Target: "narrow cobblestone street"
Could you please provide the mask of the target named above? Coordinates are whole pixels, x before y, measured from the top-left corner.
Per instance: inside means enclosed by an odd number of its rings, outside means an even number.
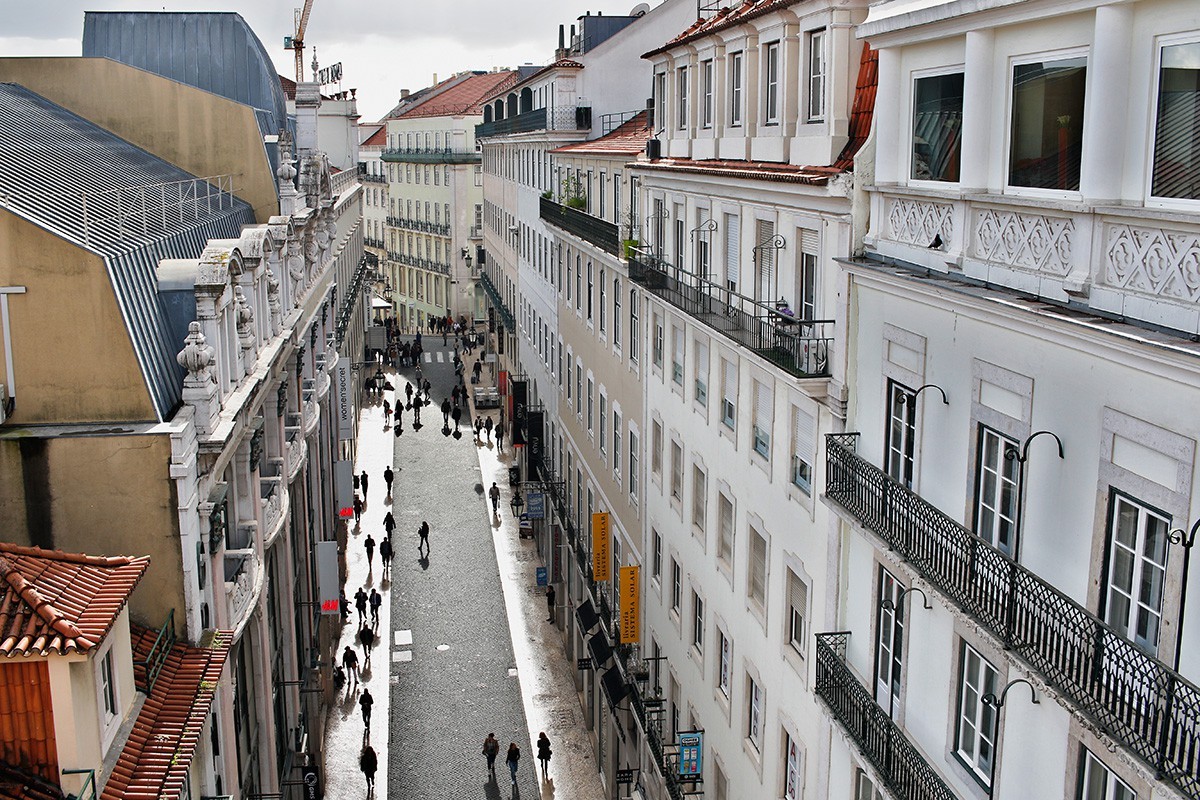
[[[432,384],[432,404],[422,409],[422,429],[414,431],[412,410],[403,411],[401,436],[385,423],[381,397],[367,398],[361,411],[356,473],[369,473],[368,496],[360,524],[348,533],[346,591],[353,607],[336,652],[355,644],[357,617],[352,598],[360,586],[381,591],[384,598],[369,664],[356,688],[351,679],[332,713],[326,737],[326,798],[367,796],[358,760],[364,741],[358,700],[364,687],[376,699],[369,740],[379,759],[375,797],[426,799],[571,798],[598,800],[604,796],[573,681],[573,669],[562,650],[560,629],[546,621],[544,594],[534,583],[538,557],[532,540],[520,540],[508,503],[509,444],[499,453],[494,440],[476,443],[470,415],[463,413],[460,439],[443,435],[440,405],[453,385],[453,342],[444,347],[432,336],[425,339],[423,375]],[[384,514],[390,510],[396,519],[392,576],[384,577],[378,552],[369,566],[363,544],[368,534],[382,541]],[[541,730],[552,739],[553,753],[547,779],[541,779],[535,744]],[[494,779],[487,773],[481,747],[487,733],[494,732],[501,745]],[[384,394],[390,402],[404,404],[406,381],[416,382],[412,367],[390,377],[395,390]],[[504,762],[509,742],[517,743],[522,755],[515,786]],[[500,513],[493,516],[486,492],[494,480],[501,489]],[[391,456],[396,474],[392,497],[387,497],[382,474]],[[430,525],[428,552],[418,550],[418,530],[423,520]],[[484,369],[483,383],[495,380],[490,369]]]

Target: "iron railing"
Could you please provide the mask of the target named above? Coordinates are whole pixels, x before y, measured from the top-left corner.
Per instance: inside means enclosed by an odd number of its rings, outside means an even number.
[[[491,303],[495,307],[505,326],[510,331],[516,331],[515,319],[512,313],[505,304],[491,278],[488,273],[485,271],[480,273],[480,282]]]
[[[617,225],[591,215],[583,211],[561,204],[543,196],[540,200],[540,216],[542,220],[578,237],[615,256],[621,252],[621,244]]]
[[[446,275],[450,275],[450,264],[439,262],[431,259],[398,253],[392,253],[389,260],[393,261],[397,263],[437,272]]]
[[[631,119],[641,113],[644,109],[605,114],[600,117],[601,136],[605,135]]]
[[[68,800],[96,800],[97,796],[97,789],[94,769],[64,769],[60,771],[64,775],[87,775],[81,788],[78,792],[67,795]]]
[[[170,230],[171,226],[196,222],[204,215],[233,208],[235,200],[234,175],[227,174],[154,184],[80,192],[84,243],[90,245],[93,237],[114,234],[122,238],[139,235],[148,236]]]
[[[1005,647],[1029,663],[1041,676],[1114,738],[1146,761],[1161,779],[1169,781],[1191,797],[1200,799],[1200,689],[1128,640],[1082,606],[981,539],[928,502],[855,453],[858,433],[827,435],[826,495],[887,543],[936,588],[1001,639]]]
[[[816,678],[815,691],[863,754],[875,767],[893,797],[909,800],[957,800],[957,796],[950,790],[940,776],[851,672],[845,660],[846,641],[850,632],[822,633],[816,636]]]
[[[463,164],[481,161],[481,153],[475,150],[457,149],[445,147],[388,148],[381,151],[381,159],[386,162],[428,163],[439,164]]]
[[[171,609],[166,620],[159,630],[155,641],[145,659],[137,663],[143,670],[143,680],[136,688],[147,695],[151,694],[159,674],[171,650],[177,639],[174,622],[174,609]]]
[[[591,108],[582,106],[567,106],[550,109],[543,108],[530,111],[504,119],[478,124],[475,129],[476,139],[540,130],[585,131],[591,129]]]
[[[422,232],[445,236],[450,236],[450,225],[431,221],[392,216],[387,216],[385,221],[387,225],[417,232]]]
[[[369,172],[360,173],[360,177],[363,182],[379,183],[384,184],[388,183],[388,178],[386,175]]]
[[[783,315],[767,304],[739,294],[707,279],[656,259],[633,257],[628,262],[629,278],[716,331],[752,350],[770,362],[797,377],[826,377],[830,374],[829,353],[834,339],[821,333],[833,326],[833,320],[803,320]]]

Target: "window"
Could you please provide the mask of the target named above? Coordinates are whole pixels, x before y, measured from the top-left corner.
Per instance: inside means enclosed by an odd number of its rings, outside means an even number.
[[[742,125],[743,84],[743,55],[740,51],[730,56],[729,67],[730,98],[729,119],[729,124],[734,127]]]
[[[736,363],[722,359],[723,372],[722,403],[722,423],[731,430],[736,430],[736,407],[738,380]]]
[[[854,792],[855,790],[854,800],[884,800],[884,796],[880,791],[876,789],[868,774],[863,769],[856,769]]]
[[[677,127],[681,130],[687,129],[688,119],[688,82],[687,67],[681,67],[677,69]]]
[[[686,223],[684,217],[683,205],[675,205],[674,234],[674,250],[676,265],[680,270],[684,269],[685,263],[686,237]]]
[[[801,320],[815,320],[817,316],[817,268],[819,239],[815,230],[798,229],[798,240],[802,245],[797,257],[797,305],[796,312]],[[804,325],[802,332],[807,335],[811,335],[812,325]]]
[[[684,329],[672,325],[673,362],[672,360],[672,379],[675,384],[682,386],[684,375]]]
[[[652,528],[653,551],[652,556],[652,578],[656,580],[661,579],[663,548],[663,542],[661,534],[656,530]]]
[[[957,73],[916,78],[914,82],[911,177],[915,180],[947,181],[954,182],[959,180],[960,158],[960,139],[962,124],[964,73]]]
[[[692,234],[695,241],[695,258],[694,273],[701,278],[708,279],[710,271],[710,244],[708,237],[711,232],[708,228],[710,223],[709,210],[698,210],[697,215],[697,228]]]
[[[598,210],[600,219],[606,218],[606,201],[607,193],[605,190],[607,183],[607,172],[602,170],[599,173],[599,188],[598,201],[599,205]]]
[[[774,268],[776,253],[776,249],[772,244],[775,234],[774,222],[770,220],[756,220],[756,243],[754,252],[756,273],[754,277],[755,283],[756,299],[764,303],[773,303],[777,297],[775,293]]]
[[[707,483],[706,473],[698,466],[694,465],[693,470],[692,505],[692,524],[702,532],[706,529]]]
[[[594,289],[593,280],[593,265],[591,261],[587,262],[587,296],[586,317],[589,322],[593,319],[593,293]]]
[[[724,214],[725,235],[725,254],[726,286],[732,292],[737,292],[738,283],[740,275],[740,217],[736,214]]]
[[[767,574],[767,543],[765,538],[756,530],[752,527],[750,531],[750,546],[747,590],[750,600],[761,609],[765,609]]]
[[[1010,186],[1057,190],[1079,190],[1086,74],[1086,57],[1050,61],[1019,64],[1013,66],[1012,105],[1009,180]]]
[[[788,643],[796,653],[803,657],[806,653],[807,587],[800,577],[789,568],[787,572],[787,594],[788,608],[787,633]]]
[[[613,318],[612,341],[614,348],[619,348],[621,344],[621,288],[619,278],[614,277],[612,290],[613,292]]]
[[[694,612],[693,619],[692,643],[698,652],[703,652],[704,626],[704,600],[693,590],[692,595],[693,608]]]
[[[671,446],[671,479],[670,490],[672,499],[682,501],[683,481],[683,453],[681,445],[678,442],[672,441]]]
[[[620,479],[621,454],[620,449],[622,437],[621,424],[622,421],[619,412],[614,410],[613,414],[612,429],[612,462],[615,476],[619,485]]]
[[[1161,49],[1151,191],[1154,197],[1200,200],[1200,128],[1200,41],[1166,46]]]
[[[976,484],[975,534],[1012,558],[1016,550],[1017,528],[1018,473],[1019,464],[1016,458],[1005,458],[1005,452],[1009,447],[1017,449],[1016,442],[981,424],[979,430],[979,465]]]
[[[731,654],[732,642],[719,627],[717,631],[719,643],[719,662],[717,674],[717,687],[727,699],[730,695],[730,677],[732,661]]]
[[[682,574],[680,564],[672,556],[671,561],[671,580],[672,584],[671,593],[671,610],[678,614],[680,610],[681,598],[681,588]]]
[[[1152,655],[1157,654],[1160,631],[1170,522],[1169,518],[1130,498],[1114,491],[1111,495],[1107,586],[1104,619],[1118,632]]]
[[[694,400],[702,406],[707,406],[708,378],[709,360],[707,343],[696,340],[694,344],[695,375],[694,382]]]
[[[825,117],[825,89],[826,79],[825,30],[819,30],[809,33],[808,88],[808,121],[813,122],[823,121]]]
[[[701,64],[702,84],[702,90],[701,123],[704,128],[711,128],[713,119],[713,60],[706,60]]]
[[[877,622],[877,631],[875,677],[875,701],[893,718],[899,705],[901,688],[904,625],[903,606],[901,602],[903,588],[892,574],[881,566],[879,570],[878,593],[879,608]]]
[[[779,42],[774,42],[766,45],[764,60],[764,122],[769,125],[777,124],[779,120]]]
[[[652,420],[652,452],[651,456],[652,462],[651,466],[653,474],[661,475],[662,469],[663,433],[661,422],[657,420]]]
[[[593,419],[594,415],[593,394],[594,384],[593,379],[589,377],[587,383],[586,408],[586,428],[590,434],[593,429]]]
[[[728,778],[719,761],[714,761],[715,773],[716,777],[715,784],[714,800],[728,800]]]
[[[654,90],[654,117],[655,127],[661,129],[666,127],[666,114],[668,110],[666,103],[667,73],[655,73]]]
[[[756,750],[761,751],[762,717],[763,707],[763,693],[761,687],[751,676],[747,675],[748,697],[747,730],[747,737]]]
[[[756,453],[765,458],[770,459],[770,445],[773,402],[771,388],[767,385],[758,381],[754,381],[754,395],[755,399],[753,429],[753,446]]]
[[[723,561],[728,565],[732,564],[734,548],[734,511],[733,502],[722,492],[718,492],[718,530],[717,553],[718,560]]]
[[[576,387],[575,410],[578,416],[582,418],[583,409],[582,364],[576,363]]]
[[[664,339],[664,330],[661,318],[657,312],[653,315],[654,333],[652,359],[654,367],[661,369],[663,365]]]
[[[958,707],[958,728],[956,736],[956,754],[984,786],[990,785],[993,764],[996,709],[982,700],[986,695],[995,693],[998,677],[995,668],[970,646],[964,643],[961,656]]]
[[[639,486],[638,482],[639,478],[638,469],[639,464],[638,445],[638,438],[636,433],[632,430],[629,431],[629,468],[628,483],[630,496],[636,501],[639,493]]]
[[[638,351],[640,339],[639,338],[640,334],[638,321],[639,309],[638,295],[636,289],[630,289],[630,337],[629,358],[631,362],[637,364],[639,357]]]
[[[118,710],[116,696],[116,682],[111,647],[100,660],[99,675],[99,692],[105,717],[105,723],[117,716]]]
[[[888,404],[888,418],[886,435],[887,445],[884,468],[885,472],[898,482],[911,489],[913,484],[915,445],[916,396],[911,389],[889,378],[887,386]]]
[[[607,397],[601,392],[599,398],[598,431],[598,446],[602,454],[607,453]]]
[[[784,737],[785,746],[784,795],[784,800],[798,800],[801,796],[802,773],[801,768],[801,753],[798,741],[785,732]]]
[[[1131,787],[1119,778],[1087,749],[1083,748],[1081,758],[1078,800],[1136,800],[1136,794]]]
[[[791,473],[792,483],[806,494],[812,495],[813,464],[815,450],[814,433],[815,421],[812,415],[798,407],[792,406],[792,440]]]

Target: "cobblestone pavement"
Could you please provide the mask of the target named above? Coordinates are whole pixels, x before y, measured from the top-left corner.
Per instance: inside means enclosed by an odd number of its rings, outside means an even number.
[[[422,409],[422,429],[414,431],[412,411],[403,411],[403,435],[384,427],[381,403],[368,401],[360,416],[359,466],[371,474],[369,498],[360,532],[350,531],[348,595],[367,578],[387,590],[368,685],[377,702],[370,736],[380,760],[375,797],[432,800],[523,798],[598,800],[604,797],[578,699],[558,628],[546,622],[546,604],[534,582],[538,558],[531,540],[520,540],[508,504],[509,446],[499,455],[493,442],[476,443],[468,413],[461,420],[462,437],[443,436],[440,403],[453,384],[453,343],[443,348],[439,337],[426,336],[423,375],[431,381],[433,404]],[[357,763],[363,728],[357,707],[345,699],[333,712],[327,740],[327,797],[365,797],[364,780]],[[367,532],[381,540],[383,513],[391,508],[397,522],[392,581],[381,581],[378,553],[373,574],[368,576],[362,542]],[[480,746],[488,732],[494,732],[502,745],[494,781],[487,774]],[[547,780],[540,777],[534,743],[543,729],[555,744]],[[389,448],[394,447],[396,482],[391,505],[386,505],[381,476]],[[509,741],[518,743],[522,755],[515,788],[503,762]],[[494,479],[503,490],[499,517],[493,516],[485,492]],[[416,381],[411,367],[390,378],[402,403],[406,380]],[[419,554],[417,529],[423,520],[430,524],[428,557]],[[494,381],[490,368],[484,368],[483,383]],[[353,625],[347,625],[344,639],[353,636]]]

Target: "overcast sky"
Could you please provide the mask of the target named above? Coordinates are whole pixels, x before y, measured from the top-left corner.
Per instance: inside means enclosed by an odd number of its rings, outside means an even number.
[[[586,11],[625,15],[639,0],[411,0],[315,0],[305,39],[305,77],[311,80],[312,45],[316,46],[321,67],[340,61],[344,68],[343,89],[356,88],[362,121],[376,120],[397,102],[401,88],[416,90],[430,84],[435,73],[441,78],[462,70],[547,63],[553,56],[559,24],[571,24]],[[80,55],[84,10],[171,10],[236,11],[244,17],[266,47],[280,73],[294,79],[294,54],[283,49],[283,37],[294,32],[294,9],[304,0],[191,0],[187,2],[131,2],[127,0],[51,0],[41,3],[24,0],[0,0],[0,55]]]

